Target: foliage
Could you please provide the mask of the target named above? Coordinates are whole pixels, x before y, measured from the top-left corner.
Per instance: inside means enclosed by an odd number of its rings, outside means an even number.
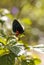
[[[35,65],[39,63],[40,61],[40,60],[36,58],[32,58],[30,55],[28,56],[24,54],[20,55],[19,54],[20,50],[21,52],[22,47],[19,45],[18,44],[18,43],[14,37],[7,37],[9,38],[5,37],[0,37],[0,65],[17,65],[15,64],[21,65],[19,64],[24,65]],[[27,49],[28,50],[26,47],[28,46],[24,47],[26,46],[23,46],[25,50],[24,51]],[[17,62],[16,63],[16,61],[17,61]]]
[[[44,21],[44,0],[1,0],[0,3],[0,18],[1,19],[2,16],[7,16],[10,20],[8,20],[11,25],[11,21],[13,21],[14,18],[18,19],[19,21],[20,19],[20,23],[24,25],[25,29],[24,34],[25,35],[17,37],[22,40],[18,41],[17,42],[16,37],[15,39],[13,35],[12,37],[12,30],[11,30],[5,27],[7,26],[4,25],[2,25],[6,23],[5,22],[0,20],[0,26],[1,30],[0,28],[0,36],[1,34],[0,39],[0,65],[37,65],[42,61],[38,60],[40,59],[34,58],[33,57],[29,55],[28,59],[27,60],[27,55],[23,54],[25,55],[21,54],[23,55],[19,55],[20,50],[21,52],[22,47],[20,46],[23,46],[25,50],[23,51],[29,50],[30,52],[30,48],[28,48],[28,45],[33,45],[41,43],[39,42],[43,43],[44,43],[44,42],[41,42],[42,39],[44,39],[44,23],[43,25]],[[11,14],[11,10],[15,7],[16,9],[17,7],[19,12],[13,15],[12,12]],[[3,10],[4,9],[1,9],[2,8],[4,8],[8,9],[10,12],[9,14],[5,14],[5,15],[2,14]],[[16,45],[19,43],[21,45]],[[9,26],[7,24],[8,28]],[[8,4],[9,3],[11,4]]]

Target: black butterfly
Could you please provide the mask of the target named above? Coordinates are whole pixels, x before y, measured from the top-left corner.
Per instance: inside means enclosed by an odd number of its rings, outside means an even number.
[[[15,19],[13,22],[12,26],[13,32],[16,32],[14,33],[19,32],[19,34],[22,34],[24,32],[23,28],[19,22],[19,21]]]

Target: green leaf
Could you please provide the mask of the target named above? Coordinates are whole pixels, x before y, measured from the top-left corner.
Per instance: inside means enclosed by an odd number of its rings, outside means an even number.
[[[28,18],[22,18],[21,21],[24,25],[29,26],[27,25],[32,25],[32,21]]]
[[[5,38],[1,36],[0,37],[0,42],[4,44],[2,45],[6,45],[6,38]]]
[[[0,22],[3,26],[4,21],[0,20]]]
[[[34,58],[34,61],[36,65],[41,63],[41,60],[36,58],[35,60]]]
[[[27,60],[22,60],[21,65],[27,65],[29,64],[25,61]]]
[[[14,65],[15,61],[15,55],[12,53],[8,54],[5,55],[0,57],[0,65]]]
[[[17,43],[16,39],[12,37],[8,37],[7,40],[7,44],[11,45],[15,45]]]
[[[12,21],[14,18],[14,16],[10,14],[6,14],[6,16],[10,18]]]
[[[20,48],[17,46],[8,46],[8,49],[17,56],[17,54],[20,52]]]

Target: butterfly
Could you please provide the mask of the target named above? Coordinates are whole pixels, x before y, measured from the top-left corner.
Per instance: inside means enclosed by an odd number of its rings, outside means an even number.
[[[23,27],[19,22],[19,21],[15,19],[16,20],[13,20],[12,28],[13,32],[17,33],[16,34],[16,36],[23,33],[24,31]]]

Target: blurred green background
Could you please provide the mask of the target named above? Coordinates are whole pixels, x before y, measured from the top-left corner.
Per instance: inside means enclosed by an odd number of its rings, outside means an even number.
[[[33,44],[31,45],[35,44],[39,44],[44,43],[43,39],[44,41],[44,0],[0,0],[0,9],[4,9],[2,8],[8,9],[11,13],[11,15],[15,16],[13,17],[19,19],[22,25],[23,24],[25,28],[25,33],[23,38],[22,39],[24,43]],[[24,40],[24,38],[25,38],[25,39]]]
[[[20,41],[20,44],[23,42],[25,49],[29,49],[26,47],[29,45],[33,45],[31,46],[39,44],[44,44],[44,0],[0,0],[0,20],[2,16],[3,19],[5,18],[6,22],[5,20],[4,26],[3,24],[4,20],[3,23],[1,20],[0,23],[1,21],[0,28],[0,35],[4,34],[2,35],[6,34],[9,38],[9,35],[11,35],[12,30],[9,30],[12,28],[9,29],[10,26],[11,28],[11,21],[12,23],[14,18],[15,19],[19,20],[19,21],[24,27],[24,35],[23,33],[20,37],[19,35],[20,39],[21,40],[17,42],[19,43]],[[2,64],[6,65],[7,64],[8,65],[7,62],[10,63],[12,63],[11,60],[12,62],[15,58],[17,61],[16,57],[16,56],[13,55],[15,54],[11,54],[7,55],[7,58],[6,55],[3,57],[0,57],[0,62],[1,60],[0,65],[4,65]],[[32,58],[30,65],[33,65],[31,64],[36,65],[34,64],[33,63],[33,59],[34,57],[38,58],[37,57],[37,55],[36,54],[40,55],[38,57],[40,57],[40,58],[43,62],[43,64],[44,65],[44,61],[43,61],[44,59],[44,54],[38,53],[40,52],[38,51],[43,52],[38,49],[37,48],[37,52],[36,50],[34,51],[32,47],[32,52],[33,58],[31,57],[32,56],[28,56]],[[4,43],[5,46],[7,46],[5,44],[7,42],[6,39],[4,39],[0,37],[0,41],[1,42],[3,43]],[[3,55],[4,52],[6,54],[5,51],[6,50],[7,50],[7,53],[10,52],[6,49],[1,49],[3,50],[0,51],[0,55]],[[25,59],[25,55],[24,57],[22,56],[21,55],[21,59],[19,57],[18,60],[21,60],[19,61],[16,62],[19,63],[19,62],[22,63],[20,61],[24,58]],[[18,51],[17,47],[13,49],[12,50],[12,52],[14,52],[13,50],[15,50],[15,52],[16,53]],[[4,8],[6,12],[10,12],[8,14],[4,14],[3,11],[4,13]],[[0,47],[1,48],[4,46],[2,45],[1,44],[1,43],[0,43]],[[34,62],[38,63],[38,61],[41,62],[39,60],[35,59],[36,60],[38,60]],[[26,64],[27,65],[25,62],[27,61],[24,61],[22,65],[24,64],[25,65]],[[9,58],[9,61],[4,62],[4,60],[8,60]],[[16,65],[20,65],[21,64],[14,64]],[[7,16],[7,20],[6,21],[6,16]],[[44,49],[43,47],[43,51],[44,53]],[[40,45],[41,47],[43,46],[41,45]],[[3,18],[4,15],[5,17]],[[27,50],[26,53],[28,52]],[[3,59],[3,64],[2,62]],[[12,64],[8,64],[10,65]],[[11,44],[10,45],[11,47]],[[4,47],[5,48],[7,47],[5,47]],[[12,57],[12,60],[11,59]]]

